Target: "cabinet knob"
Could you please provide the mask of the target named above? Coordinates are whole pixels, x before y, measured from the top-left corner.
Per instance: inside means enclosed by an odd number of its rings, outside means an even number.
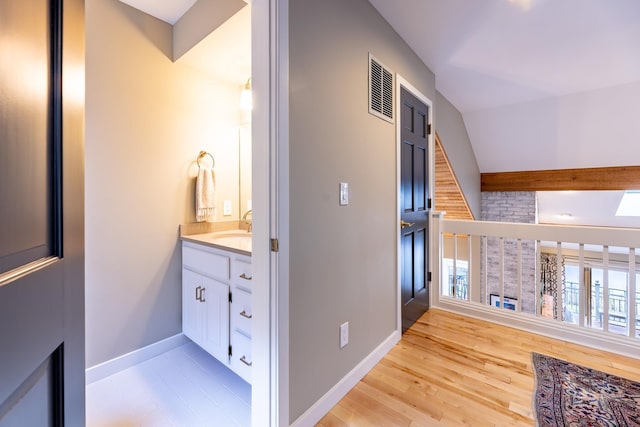
[[[248,276],[244,273],[242,273],[239,277],[245,280],[250,280],[248,281],[252,280],[252,276]]]
[[[200,301],[200,292],[202,288],[203,287],[199,286],[195,289],[195,299],[198,301]]]
[[[205,302],[205,298],[204,293],[206,290],[207,289],[203,287],[201,290],[200,294],[200,298],[199,301],[201,302]]]
[[[240,316],[244,317],[248,319],[251,319],[252,318],[252,314],[249,314],[245,311],[247,310],[243,310],[240,314]]]
[[[243,355],[240,359],[241,362],[248,366],[252,366],[252,362],[250,362],[246,360],[246,356]]]

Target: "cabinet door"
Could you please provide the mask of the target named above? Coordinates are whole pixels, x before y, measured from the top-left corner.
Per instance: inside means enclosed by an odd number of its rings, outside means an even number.
[[[203,337],[203,331],[205,324],[204,320],[205,312],[205,305],[199,299],[201,291],[204,287],[204,276],[198,274],[188,269],[182,269],[182,325],[184,334],[197,344],[202,345]]]
[[[204,288],[201,295],[206,307],[206,325],[204,329],[204,338],[201,345],[205,350],[224,363],[228,363],[229,359],[229,286],[226,284],[204,276]]]

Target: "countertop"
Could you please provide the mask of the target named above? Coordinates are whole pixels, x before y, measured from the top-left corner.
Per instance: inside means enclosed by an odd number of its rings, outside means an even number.
[[[199,224],[188,224],[180,226],[180,239],[184,241],[199,244],[218,249],[226,250],[246,256],[251,256],[252,252],[252,243],[251,234],[247,230],[238,228],[237,222],[234,224],[227,224],[220,227],[204,227]],[[229,227],[236,224],[236,228]]]

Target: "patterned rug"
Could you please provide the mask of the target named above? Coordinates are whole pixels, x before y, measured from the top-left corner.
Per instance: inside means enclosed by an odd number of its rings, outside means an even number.
[[[640,383],[632,381],[533,352],[533,362],[537,385],[534,406],[537,418],[537,425],[541,427],[613,426],[640,426]]]

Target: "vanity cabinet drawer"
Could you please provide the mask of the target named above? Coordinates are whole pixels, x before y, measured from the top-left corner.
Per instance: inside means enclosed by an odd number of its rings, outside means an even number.
[[[229,280],[230,262],[229,256],[227,256],[199,249],[184,244],[182,250],[183,266],[192,270],[214,278],[227,281]]]
[[[231,369],[251,385],[252,348],[252,340],[237,331],[233,331],[231,337],[232,353],[230,365]]]
[[[239,286],[251,289],[252,285],[252,267],[250,261],[246,261],[238,259],[234,259],[232,263],[231,270],[231,280]]]
[[[252,315],[251,300],[251,293],[235,287],[232,298],[231,310],[232,322],[232,330],[240,331],[251,338],[251,326],[253,314]]]

